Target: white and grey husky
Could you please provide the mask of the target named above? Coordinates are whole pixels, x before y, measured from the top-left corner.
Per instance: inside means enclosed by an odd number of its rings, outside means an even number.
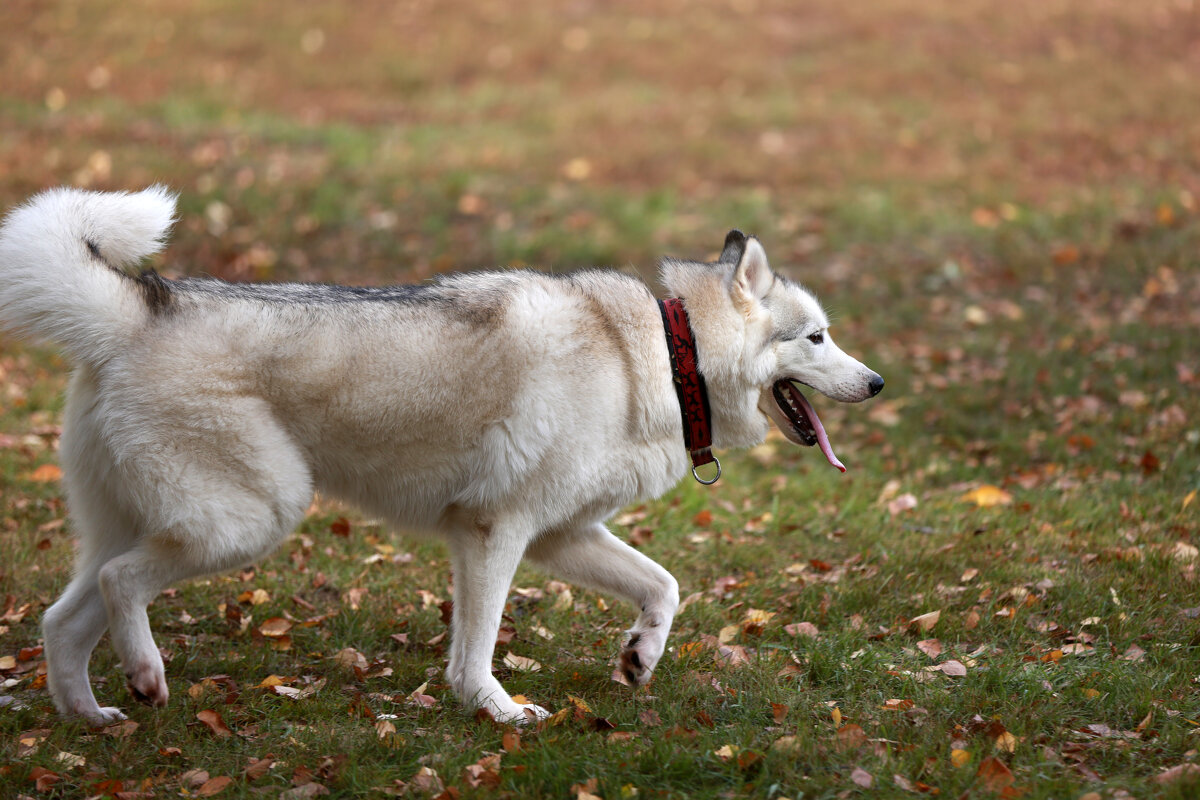
[[[100,725],[124,718],[118,708],[98,706],[88,679],[89,656],[107,628],[135,698],[162,707],[169,690],[145,609],[172,582],[246,565],[271,553],[304,517],[315,490],[351,502],[403,530],[437,532],[450,547],[455,587],[447,680],[463,703],[510,723],[538,717],[545,709],[515,702],[491,673],[493,651],[511,579],[522,557],[573,583],[626,598],[640,610],[617,661],[631,683],[645,684],[661,657],[678,602],[677,583],[665,569],[611,534],[603,522],[623,505],[666,492],[688,472],[687,418],[660,307],[646,285],[629,275],[603,270],[554,275],[525,271],[479,272],[439,278],[429,285],[371,288],[292,284],[236,285],[209,279],[168,280],[149,270],[136,275],[121,269],[158,250],[175,216],[174,196],[158,186],[132,195],[60,189],[44,192],[10,213],[0,228],[0,328],[59,344],[75,366],[68,392],[61,449],[65,485],[79,545],[75,577],[43,619],[49,686],[59,711]],[[820,423],[797,383],[847,403],[878,394],[884,380],[833,343],[823,309],[804,288],[774,273],[759,242],[734,230],[716,263],[664,259],[661,280],[685,310],[707,401],[713,447],[747,447],[763,441],[772,419],[790,441],[819,447],[840,468]]]

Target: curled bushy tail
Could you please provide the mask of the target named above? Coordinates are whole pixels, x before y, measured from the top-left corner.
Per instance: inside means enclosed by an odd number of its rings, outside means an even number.
[[[175,216],[175,196],[160,185],[135,193],[106,193],[63,188],[44,191],[10,212],[0,226],[0,328],[56,343],[75,359],[92,362],[106,358],[132,330],[144,322],[149,313],[140,281],[120,270],[159,250]]]

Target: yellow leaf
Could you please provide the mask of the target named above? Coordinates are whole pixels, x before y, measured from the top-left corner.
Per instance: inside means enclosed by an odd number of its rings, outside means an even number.
[[[740,628],[738,625],[730,625],[721,628],[718,634],[718,641],[722,644],[728,644],[736,638]]]
[[[951,752],[950,757],[952,764],[956,767],[962,767],[969,763],[970,759],[970,754],[968,751],[961,749],[952,749]]]
[[[740,751],[740,747],[728,744],[727,744],[714,751],[714,755],[724,761],[727,761],[733,758]]]
[[[1186,495],[1183,500],[1181,510],[1185,510],[1196,498],[1199,490],[1194,489]]]
[[[973,503],[982,508],[1011,504],[1013,500],[1012,495],[999,487],[985,484],[964,494],[961,499],[965,502]]]
[[[1096,698],[1101,696],[1101,692],[1093,688],[1086,688],[1083,693],[1087,698],[1092,699]]]
[[[261,681],[255,688],[260,688],[264,689],[276,686],[284,685],[285,683],[284,679],[277,675],[271,674]]]
[[[1003,752],[1014,753],[1017,745],[1017,740],[1015,736],[1006,731],[995,738],[995,748]]]
[[[833,722],[836,727],[841,727],[842,719],[842,715],[840,709],[836,707],[831,709],[831,717]]]

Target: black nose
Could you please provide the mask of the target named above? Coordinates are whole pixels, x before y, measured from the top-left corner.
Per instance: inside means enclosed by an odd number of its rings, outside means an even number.
[[[874,396],[880,393],[884,387],[885,383],[883,378],[877,374],[869,381],[870,396]]]

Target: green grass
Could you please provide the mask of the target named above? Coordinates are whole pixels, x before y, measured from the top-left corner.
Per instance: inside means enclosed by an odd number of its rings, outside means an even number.
[[[106,641],[91,661],[97,696],[126,708],[136,726],[99,732],[56,719],[41,678],[38,619],[70,577],[71,531],[58,482],[33,479],[39,466],[54,463],[67,365],[53,351],[0,340],[0,659],[0,796],[196,795],[196,770],[233,779],[220,798],[328,788],[334,797],[383,796],[430,767],[453,797],[570,797],[576,784],[604,797],[819,797],[998,796],[987,770],[1002,762],[1011,772],[1010,798],[1192,797],[1197,783],[1155,778],[1195,759],[1200,742],[1196,546],[1200,546],[1199,253],[1200,107],[1189,101],[1197,17],[1178,2],[1099,9],[1033,3],[812,3],[648,3],[539,14],[484,7],[469,20],[447,4],[334,7],[172,0],[165,4],[10,3],[0,10],[0,206],[55,183],[126,189],[161,180],[181,191],[181,223],[158,267],[166,273],[376,283],[423,279],[443,270],[522,264],[561,270],[604,263],[652,277],[660,255],[712,255],[730,226],[760,234],[775,265],[815,289],[831,310],[839,343],[887,377],[885,394],[860,407],[816,400],[847,474],[776,438],[747,454],[721,454],[726,476],[710,490],[689,481],[613,525],[675,574],[687,599],[652,685],[635,693],[609,679],[630,608],[576,588],[565,601],[546,575],[522,569],[505,615],[515,634],[495,660],[501,682],[563,716],[519,736],[463,712],[443,682],[449,565],[441,546],[391,534],[351,510],[320,504],[280,553],[242,573],[180,585],[150,607],[173,698],[165,711],[134,705]],[[967,494],[982,485],[1004,489],[1011,503],[977,508]],[[264,620],[292,616],[289,647],[259,631]],[[499,752],[499,768],[477,787],[463,770]],[[506,651],[541,662],[540,672],[515,672],[500,662]],[[218,738],[196,715],[216,710],[234,734]],[[294,700],[258,686],[273,674],[305,696]],[[361,676],[338,661],[347,647],[372,664]],[[740,657],[735,666],[718,659],[721,632]],[[961,678],[929,670],[950,660],[966,665]],[[317,27],[326,37],[315,55],[300,43]],[[932,630],[914,631],[910,619],[937,611]],[[774,615],[760,628],[745,624],[751,609]],[[424,683],[432,709],[407,700]],[[275,760],[260,776],[243,771],[260,758]],[[888,504],[909,493],[917,506],[893,511]]]

